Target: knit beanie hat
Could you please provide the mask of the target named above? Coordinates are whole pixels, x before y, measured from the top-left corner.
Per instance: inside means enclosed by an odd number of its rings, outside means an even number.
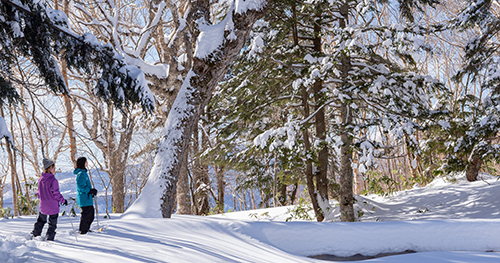
[[[44,170],[48,169],[50,166],[54,164],[55,163],[51,160],[46,158],[43,159],[43,164]]]

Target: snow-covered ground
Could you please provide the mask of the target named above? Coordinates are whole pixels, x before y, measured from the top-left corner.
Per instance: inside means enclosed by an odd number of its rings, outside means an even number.
[[[0,219],[0,262],[329,262],[308,257],[325,254],[349,257],[357,254],[376,255],[380,253],[395,253],[410,250],[416,253],[384,257],[362,261],[370,262],[500,262],[500,182],[493,177],[469,184],[462,181],[453,184],[440,179],[428,186],[397,193],[389,198],[374,196],[357,196],[357,209],[365,212],[358,223],[325,222],[320,223],[303,221],[284,222],[290,215],[286,213],[291,207],[246,211],[206,217],[174,215],[172,219],[123,217],[113,213],[110,219],[100,216],[99,227],[104,227],[102,232],[75,236],[69,216],[60,216],[55,243],[39,239],[31,240],[27,237],[36,219],[32,216],[9,219]],[[76,229],[79,217],[71,218]],[[93,229],[97,230],[97,222],[93,222]]]

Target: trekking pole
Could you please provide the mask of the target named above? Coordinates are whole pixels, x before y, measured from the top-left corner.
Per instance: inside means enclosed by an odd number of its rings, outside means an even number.
[[[76,242],[78,242],[77,235],[77,234],[74,227],[71,217],[71,211],[73,207],[74,202],[73,204],[72,202],[72,205],[70,209],[70,213],[69,211],[68,216],[69,217],[73,232],[74,232],[74,237],[75,235]],[[72,199],[74,198],[69,198]]]
[[[95,211],[96,209],[96,213],[97,221],[96,219],[97,224],[98,232],[100,228],[99,223],[99,217],[97,201],[97,197],[95,196],[93,196],[94,203],[96,208]],[[88,170],[89,178],[90,180],[93,188],[95,189],[95,185],[94,185],[90,171],[90,169]]]

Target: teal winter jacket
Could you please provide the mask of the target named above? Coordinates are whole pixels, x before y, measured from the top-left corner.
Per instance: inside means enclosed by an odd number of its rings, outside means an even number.
[[[93,200],[92,195],[88,193],[92,188],[87,172],[87,169],[84,169],[76,168],[73,173],[76,175],[77,191],[77,203],[79,207],[93,206]]]

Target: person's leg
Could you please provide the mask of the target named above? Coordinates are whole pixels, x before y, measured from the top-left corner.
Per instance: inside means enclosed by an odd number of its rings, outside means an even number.
[[[79,229],[81,234],[85,234],[89,231],[91,223],[92,223],[94,215],[94,211],[93,206],[91,206],[81,207],[82,211],[82,215]]]
[[[47,221],[47,216],[41,213],[39,213],[37,220],[37,221],[34,226],[34,228],[32,232],[32,235],[35,237],[40,236],[42,232],[44,226]]]
[[[95,218],[95,210],[93,206],[90,206],[91,210],[90,208],[91,212],[90,213],[88,227],[88,228],[90,232],[90,227],[93,222]]]
[[[86,207],[81,207],[81,216],[79,228],[80,233],[83,233],[83,231],[85,228],[86,222],[85,224],[86,220],[86,214],[87,210]]]
[[[49,227],[46,236],[46,240],[48,240],[53,241],[56,233],[55,231],[57,227],[58,215],[59,214],[49,215]]]

